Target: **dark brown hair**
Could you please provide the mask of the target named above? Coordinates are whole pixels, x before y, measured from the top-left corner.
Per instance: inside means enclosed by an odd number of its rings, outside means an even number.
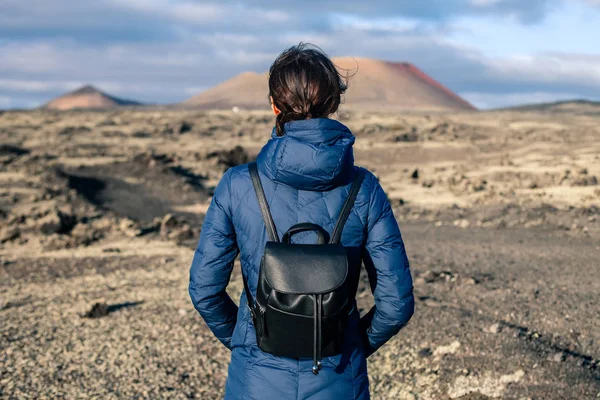
[[[331,114],[336,112],[341,102],[341,97],[347,88],[347,79],[341,75],[329,57],[317,46],[302,43],[289,48],[279,55],[270,68],[269,75],[269,94],[272,98],[274,104],[280,111],[276,120],[276,131],[279,136],[283,136],[285,123],[296,120],[327,117]]]

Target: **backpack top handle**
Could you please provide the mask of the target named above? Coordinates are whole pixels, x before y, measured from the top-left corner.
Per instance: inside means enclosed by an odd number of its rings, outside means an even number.
[[[303,232],[312,231],[316,232],[318,239],[318,244],[322,245],[328,243],[329,239],[329,233],[320,226],[316,224],[310,223],[301,223],[294,225],[283,235],[282,242],[289,244],[291,243],[291,237],[296,234]]]

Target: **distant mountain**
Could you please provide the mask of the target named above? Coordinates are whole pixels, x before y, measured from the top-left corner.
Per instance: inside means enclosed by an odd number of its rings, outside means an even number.
[[[349,87],[345,97],[344,109],[371,111],[420,110],[476,110],[473,106],[463,99],[410,63],[389,62],[365,58],[342,57],[332,59],[343,74],[350,76]],[[245,109],[265,109],[269,108],[268,95],[268,73],[245,72],[193,97],[182,103],[183,106],[211,109],[228,109],[235,106]]]
[[[568,100],[546,103],[539,103],[508,107],[500,110],[517,111],[556,112],[574,112],[581,113],[592,112],[596,113],[600,112],[600,102],[593,101],[582,99],[576,99],[572,100]]]
[[[245,109],[268,109],[269,105],[268,92],[268,73],[259,74],[254,72],[244,72],[183,102],[182,105],[188,106],[192,106],[205,109],[229,109],[235,106]]]
[[[42,108],[60,110],[83,109],[102,109],[113,108],[121,106],[140,105],[140,103],[115,97],[101,91],[89,84],[78,89],[58,97],[45,104]]]

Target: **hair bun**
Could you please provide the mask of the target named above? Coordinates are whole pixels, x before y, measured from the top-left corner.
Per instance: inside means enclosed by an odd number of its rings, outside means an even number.
[[[284,132],[284,124],[294,120],[302,120],[314,118],[324,118],[336,112],[341,101],[341,97],[347,86],[346,82],[329,57],[317,47],[301,43],[286,50],[275,60],[269,71],[269,93],[281,112],[277,117],[276,122],[277,135],[282,136]]]

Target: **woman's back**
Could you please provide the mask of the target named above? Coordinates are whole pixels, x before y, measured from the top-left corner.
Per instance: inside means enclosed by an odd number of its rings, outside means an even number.
[[[247,277],[250,293],[255,296],[263,249],[268,239],[247,166],[243,165],[228,170],[217,187],[212,203],[207,213],[191,269],[190,292],[194,305],[214,333],[232,352],[226,391],[226,399],[365,399],[369,398],[366,357],[392,337],[411,317],[413,310],[412,283],[408,263],[399,230],[384,192],[373,175],[367,173],[340,239],[352,257],[363,260],[374,289],[375,307],[361,319],[355,306],[350,312],[342,354],[324,358],[322,371],[316,376],[311,372],[312,360],[277,357],[262,351],[257,347],[254,326],[243,294],[238,309],[225,292],[235,258],[239,252],[243,274]],[[257,159],[259,173],[275,224],[279,232],[284,232],[291,226],[301,222],[313,222],[331,233],[356,173],[352,148],[355,138],[343,124],[326,117],[289,121],[273,130],[272,138],[262,149]],[[311,232],[294,236],[295,242],[312,243],[315,239]]]

